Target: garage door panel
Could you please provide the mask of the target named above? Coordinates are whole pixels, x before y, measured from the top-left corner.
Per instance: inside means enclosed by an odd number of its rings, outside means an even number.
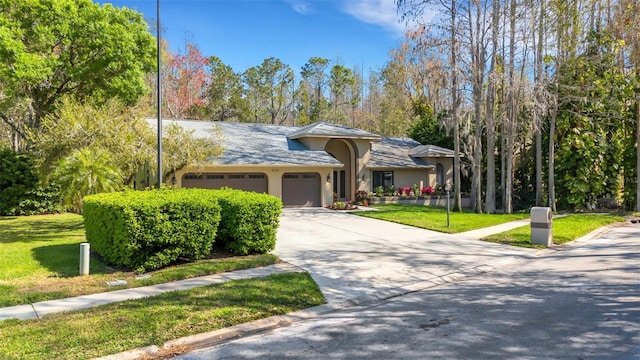
[[[284,173],[282,180],[282,198],[284,206],[293,206],[306,207],[321,206],[321,186],[320,175],[316,173]]]
[[[182,187],[189,188],[195,188],[218,189],[223,187],[227,187],[247,191],[252,191],[262,193],[268,193],[268,186],[266,174],[256,173],[236,173],[232,174],[210,173],[204,173],[202,174],[184,174],[182,181]]]

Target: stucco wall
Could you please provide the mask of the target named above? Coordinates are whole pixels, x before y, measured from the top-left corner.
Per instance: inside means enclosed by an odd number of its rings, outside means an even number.
[[[453,158],[429,158],[425,159],[431,164],[434,165],[434,169],[428,173],[428,185],[424,186],[435,186],[437,183],[436,171],[435,167],[438,163],[443,165],[444,170],[445,184],[448,183],[453,184]],[[443,184],[437,184],[440,185],[445,185]]]
[[[415,184],[422,187],[427,186],[427,178],[428,170],[424,169],[401,169],[397,170],[394,170],[394,185],[396,188],[408,186],[411,186]]]
[[[355,191],[362,190],[369,192],[371,185],[371,176],[370,172],[366,167],[370,159],[371,155],[371,140],[358,140],[353,142],[356,146],[359,157],[357,160],[356,171],[356,175],[354,187],[355,187]]]

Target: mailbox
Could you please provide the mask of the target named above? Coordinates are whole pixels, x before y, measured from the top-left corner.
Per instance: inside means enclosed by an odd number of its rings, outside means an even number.
[[[547,207],[532,207],[530,212],[531,230],[531,242],[534,244],[540,244],[547,247],[552,245],[553,241],[552,230],[552,221],[551,208]]]

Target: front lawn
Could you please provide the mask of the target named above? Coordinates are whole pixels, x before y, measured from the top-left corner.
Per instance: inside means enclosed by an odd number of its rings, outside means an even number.
[[[562,244],[579,238],[601,227],[617,222],[625,221],[623,217],[609,214],[576,214],[568,216],[557,218],[553,220],[553,227],[552,231],[554,244]],[[530,237],[530,226],[525,226],[501,233],[493,235],[482,240],[499,243],[527,247],[543,247],[545,246],[531,244]]]
[[[0,323],[0,359],[84,359],[107,355],[149,345],[161,345],[167,341],[190,335],[211,331],[254,320],[323,304],[324,299],[318,287],[307,273],[286,273],[263,278],[240,280],[182,291],[171,292],[149,298],[116,303],[76,312],[49,315],[39,320],[7,320]]]
[[[83,222],[81,215],[67,214],[20,217],[0,217],[0,307],[31,303],[48,300],[149,285],[236,270],[269,265],[278,262],[277,257],[271,254],[239,257],[221,257],[170,267],[149,273],[151,278],[136,280],[134,272],[113,270],[97,259],[91,258],[90,276],[78,276],[80,244],[85,241]],[[123,286],[109,287],[106,282],[114,280],[125,280],[129,283]]]
[[[456,233],[468,231],[500,224],[516,220],[526,219],[530,217],[529,213],[506,214],[477,214],[465,209],[462,213],[450,211],[450,227],[447,227],[447,219],[446,208],[433,206],[402,205],[396,204],[383,204],[371,206],[380,211],[371,211],[353,212],[357,215],[404,224],[421,228],[448,233]]]

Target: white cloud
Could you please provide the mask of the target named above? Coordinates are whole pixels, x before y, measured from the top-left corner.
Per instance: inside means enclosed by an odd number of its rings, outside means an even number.
[[[310,2],[306,0],[285,0],[293,9],[295,11],[303,15],[306,15],[312,12],[312,8]]]
[[[363,22],[380,26],[402,37],[408,28],[404,21],[402,21],[400,15],[398,14],[396,5],[394,0],[344,0],[342,5],[343,11],[351,15],[357,19]]]

